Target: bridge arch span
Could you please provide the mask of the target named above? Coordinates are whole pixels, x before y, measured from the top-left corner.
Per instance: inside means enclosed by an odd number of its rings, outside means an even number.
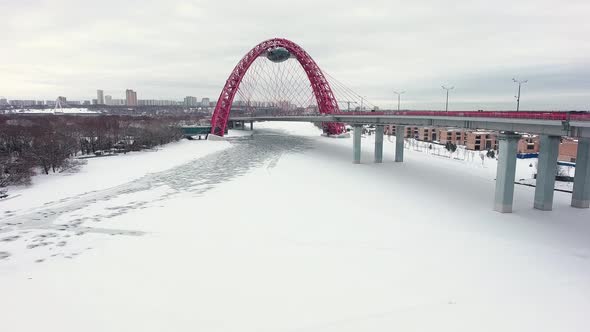
[[[297,60],[305,72],[310,82],[318,107],[319,112],[323,114],[330,114],[339,112],[339,107],[328,81],[319,67],[307,52],[301,47],[295,43],[289,40],[281,38],[275,38],[261,42],[249,51],[240,61],[235,67],[227,80],[219,97],[211,119],[211,133],[216,135],[223,136],[225,132],[233,101],[240,84],[244,76],[254,61],[260,56],[273,49],[280,47],[284,48],[290,52]],[[336,123],[325,123],[324,128],[331,134],[338,134],[342,132],[344,128],[342,124]]]

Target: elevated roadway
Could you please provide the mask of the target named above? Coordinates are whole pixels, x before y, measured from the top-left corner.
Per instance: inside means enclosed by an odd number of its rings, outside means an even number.
[[[244,123],[249,122],[251,130],[255,121],[288,121],[322,123],[346,123],[353,126],[353,163],[361,163],[361,134],[363,125],[376,125],[376,130],[374,163],[381,163],[383,154],[383,137],[385,125],[396,125],[396,137],[395,162],[403,162],[405,126],[428,126],[491,130],[500,132],[494,210],[504,213],[512,212],[517,147],[521,132],[541,135],[541,141],[538,166],[537,183],[535,189],[534,208],[546,211],[552,210],[554,189],[560,137],[565,136],[578,138],[578,148],[571,206],[578,208],[590,208],[590,113],[584,112],[466,112],[454,111],[450,112],[430,111],[399,111],[397,112],[340,112],[329,114],[297,115],[284,114],[276,116],[263,115],[253,116],[230,116],[229,120],[232,126],[239,123],[244,130]]]
[[[340,122],[352,125],[357,124],[422,126],[455,127],[469,129],[481,129],[499,131],[505,131],[557,136],[583,137],[590,138],[590,114],[571,114],[563,112],[458,112],[418,111],[414,112],[342,112],[335,114],[314,115],[246,116],[230,116],[230,121],[250,122],[265,121],[290,121],[319,123],[324,122]]]

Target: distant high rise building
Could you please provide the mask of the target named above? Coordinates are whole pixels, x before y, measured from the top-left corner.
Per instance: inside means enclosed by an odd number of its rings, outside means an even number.
[[[105,100],[104,100],[106,105],[112,105],[112,96],[108,95],[107,95],[105,96]]]
[[[97,104],[102,105],[106,104],[105,103],[104,96],[104,91],[99,89],[98,91],[97,89]]]
[[[138,100],[138,105],[141,106],[177,106],[184,105],[184,102],[180,101],[168,100],[157,100],[150,99],[146,100]]]
[[[134,91],[130,89],[127,89],[126,92],[126,105],[129,106],[137,106],[138,104],[137,97],[137,93]]]
[[[184,105],[188,107],[192,107],[197,106],[198,102],[197,98],[192,96],[188,96],[184,98]]]
[[[112,99],[112,105],[115,106],[123,106],[127,104],[127,100],[125,99]]]
[[[5,98],[0,98],[0,106],[5,106],[9,105],[7,99]]]
[[[15,107],[25,107],[37,105],[35,100],[10,100],[9,104]]]
[[[65,106],[67,105],[67,101],[66,97],[62,96],[59,96],[57,99],[57,103],[58,101],[61,106]]]
[[[201,105],[201,106],[205,107],[209,107],[210,101],[210,99],[208,98],[202,98]]]

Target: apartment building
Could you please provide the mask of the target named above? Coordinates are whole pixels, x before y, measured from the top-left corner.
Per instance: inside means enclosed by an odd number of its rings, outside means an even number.
[[[438,128],[437,132],[438,140],[441,144],[445,144],[448,142],[458,145],[465,145],[466,136],[466,132],[464,129],[454,128]]]
[[[427,142],[437,141],[437,128],[433,127],[419,127],[418,130],[418,138],[416,139]]]
[[[484,150],[497,150],[498,146],[497,133],[490,131],[467,131],[465,137],[465,143],[466,149],[471,150],[477,151]]]
[[[575,139],[567,137],[562,137],[559,147],[559,151],[558,160],[568,162],[575,162],[576,160],[578,141]]]
[[[524,134],[518,143],[517,152],[520,154],[534,153],[538,153],[539,151],[540,144],[540,140],[539,136],[535,135],[528,135]]]

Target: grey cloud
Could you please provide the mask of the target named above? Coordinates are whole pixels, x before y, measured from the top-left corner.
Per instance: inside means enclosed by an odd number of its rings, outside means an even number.
[[[407,107],[426,108],[440,107],[440,84],[449,82],[458,86],[453,96],[455,105],[465,108],[484,106],[504,108],[512,107],[514,88],[509,78],[517,74],[531,79],[525,90],[529,107],[586,108],[590,100],[587,59],[590,54],[589,25],[586,18],[590,5],[587,1],[570,0],[566,3],[551,0],[497,1],[349,1],[280,1],[272,0],[234,1],[112,1],[39,0],[35,1],[0,1],[0,11],[12,14],[0,23],[3,40],[0,86],[0,95],[11,97],[30,97],[51,98],[62,92],[74,99],[93,97],[96,88],[122,92],[127,86],[135,89],[145,98],[181,97],[190,94],[215,98],[233,67],[252,46],[267,38],[286,37],[302,45],[326,71],[382,107],[392,107],[391,89],[408,89]]]

